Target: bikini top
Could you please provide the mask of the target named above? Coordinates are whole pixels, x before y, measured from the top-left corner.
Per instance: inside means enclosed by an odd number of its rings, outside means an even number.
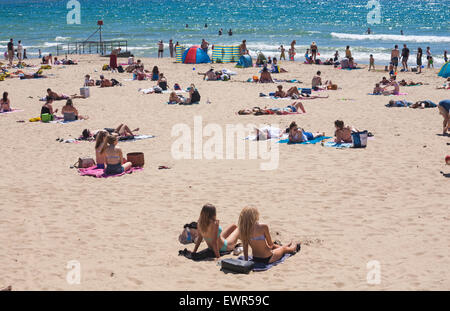
[[[261,240],[261,241],[265,240],[265,236],[263,233],[262,235],[251,238],[251,240],[258,241],[256,240]]]
[[[222,227],[220,225],[219,228],[217,238],[219,238],[222,231]],[[203,238],[206,240],[210,241],[213,239],[205,237]]]

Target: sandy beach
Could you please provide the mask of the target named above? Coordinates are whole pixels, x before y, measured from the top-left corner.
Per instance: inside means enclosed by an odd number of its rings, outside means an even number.
[[[78,66],[56,66],[44,72],[49,78],[28,80],[10,79],[0,82],[0,90],[9,92],[12,107],[24,111],[0,116],[2,184],[0,190],[0,288],[10,285],[17,290],[450,290],[450,251],[449,180],[439,172],[450,173],[444,159],[449,152],[449,138],[442,136],[442,118],[437,109],[386,108],[389,99],[430,100],[436,103],[450,97],[449,90],[435,90],[444,80],[436,75],[440,68],[424,69],[422,74],[400,72],[397,79],[420,81],[428,85],[400,88],[407,95],[394,97],[368,95],[379,80],[390,75],[377,65],[377,72],[368,72],[366,68],[349,71],[323,66],[284,61],[279,64],[289,72],[272,76],[279,79],[298,79],[302,84],[281,83],[285,89],[294,86],[310,88],[313,74],[320,69],[323,80],[333,80],[341,89],[319,92],[328,99],[302,100],[307,114],[276,116],[239,116],[237,110],[255,107],[284,107],[293,101],[260,98],[259,93],[275,92],[277,84],[246,83],[260,68],[235,69],[233,64],[212,64],[216,70],[227,68],[238,73],[229,81],[205,81],[196,73],[208,71],[211,64],[176,64],[173,59],[141,58],[148,71],[156,64],[167,78],[170,88],[177,82],[185,89],[193,82],[203,98],[198,106],[167,105],[169,94],[142,94],[139,89],[155,86],[153,81],[130,81],[132,74],[101,71],[102,65],[109,63],[109,59],[96,56],[76,56]],[[365,129],[374,134],[366,149],[339,149],[313,145],[295,145],[279,144],[279,164],[277,170],[260,170],[261,160],[175,160],[170,149],[176,138],[170,134],[175,124],[185,124],[192,128],[195,116],[201,116],[203,124],[217,124],[224,130],[227,124],[273,124],[284,130],[293,121],[308,130],[334,135],[334,121],[339,119],[359,129]],[[238,222],[239,213],[246,205],[259,208],[262,222],[269,224],[273,238],[283,242],[302,241],[302,251],[269,271],[244,275],[221,272],[215,261],[195,262],[177,254],[186,247],[192,251],[194,244],[183,245],[177,240],[184,224],[197,220],[202,206],[208,202],[217,206],[219,222],[224,226]],[[141,134],[156,135],[153,139],[118,143],[125,152],[144,152],[146,164],[143,171],[115,178],[100,179],[81,176],[70,166],[83,156],[95,157],[93,142],[62,143],[55,140],[79,137],[84,128],[95,129],[118,126],[122,122],[139,129]],[[27,121],[39,115],[42,104],[39,100],[49,87],[58,93],[76,94],[83,83],[85,73],[98,80],[100,74],[117,79],[124,86],[109,88],[91,87],[89,99],[75,99],[74,104],[81,115],[87,115],[90,119],[66,124],[47,124]],[[374,285],[367,282],[368,262],[379,261],[382,281]],[[81,284],[69,284],[66,279],[72,259],[81,264]],[[64,100],[52,104],[61,110]],[[170,170],[158,170],[159,165],[170,166]],[[246,145],[263,143],[248,141]]]

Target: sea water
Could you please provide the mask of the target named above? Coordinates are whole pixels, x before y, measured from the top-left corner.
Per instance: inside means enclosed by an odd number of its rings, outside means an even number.
[[[70,0],[0,0],[0,45],[5,48],[10,37],[22,41],[28,56],[36,57],[40,48],[43,54],[56,52],[56,45],[74,41],[85,41],[97,28],[97,20],[103,20],[103,40],[128,40],[128,49],[137,56],[157,57],[157,41],[162,39],[167,47],[169,39],[187,46],[199,44],[203,38],[211,44],[238,44],[246,38],[248,48],[253,56],[260,50],[268,56],[279,56],[278,47],[283,44],[287,51],[292,40],[296,40],[296,60],[303,61],[306,48],[314,41],[318,44],[321,60],[332,57],[337,49],[342,57],[348,44],[357,62],[367,63],[371,53],[378,65],[386,65],[390,58],[390,50],[398,43],[400,50],[405,42],[411,50],[410,62],[416,63],[414,55],[420,45],[424,51],[430,45],[436,66],[442,64],[444,50],[450,50],[450,0],[365,0],[314,1],[304,0],[166,0],[162,1],[142,0],[78,0],[80,7],[80,24],[67,24],[67,16],[72,7],[67,5]],[[98,40],[98,32],[90,40]],[[219,37],[218,31],[222,28],[224,33]],[[233,32],[232,36],[227,35],[230,28]],[[372,34],[366,34],[369,26]],[[166,48],[165,56],[169,56]]]

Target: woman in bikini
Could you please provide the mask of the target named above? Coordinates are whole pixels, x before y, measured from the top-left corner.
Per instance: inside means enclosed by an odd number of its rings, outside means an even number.
[[[301,95],[298,90],[297,87],[292,87],[286,92],[285,93],[282,89],[283,87],[282,85],[278,85],[277,88],[278,90],[276,91],[274,96],[282,98],[293,97],[294,93],[297,97],[300,97]]]
[[[65,106],[64,105],[61,111],[61,112],[65,120],[69,120],[67,119],[74,120],[83,120],[88,119],[88,117],[82,116],[81,117],[78,113],[78,110],[73,106],[73,102],[72,99],[68,99]]]
[[[261,263],[268,264],[275,262],[282,258],[286,254],[294,254],[300,250],[300,243],[294,244],[292,242],[285,246],[280,246],[273,243],[270,233],[268,225],[266,224],[259,223],[259,213],[257,209],[252,207],[246,207],[241,212],[239,218],[239,232],[240,238],[243,243],[245,261],[246,259],[248,262],[248,251],[249,245],[252,250],[253,261]]]
[[[267,70],[267,66],[264,66],[260,76],[259,82],[262,83],[274,83],[274,82],[268,69]]]
[[[122,150],[116,146],[118,142],[118,137],[115,135],[109,135],[107,138],[107,143],[103,147],[101,151],[105,158],[106,169],[103,171],[107,175],[113,175],[120,174],[127,171],[131,168],[132,164],[133,163],[124,161]]]
[[[204,239],[208,246],[215,254],[218,259],[220,256],[220,252],[230,251],[233,250],[237,242],[239,235],[239,231],[236,225],[234,224],[227,227],[223,230],[219,224],[219,220],[216,219],[216,207],[211,204],[205,204],[202,209],[200,215],[198,222],[198,235],[193,252],[196,253],[201,243]]]
[[[54,110],[53,109],[52,102],[53,104],[53,98],[48,96],[46,98],[46,102],[41,108],[41,119],[43,114],[48,114],[52,115],[52,119],[56,118],[55,117],[55,115],[58,111],[58,109]]]
[[[313,140],[316,138],[324,136],[324,134],[322,133],[317,133],[307,132],[302,129],[299,129],[296,123],[292,122],[289,127],[289,143],[299,143],[308,141]]]
[[[8,97],[8,92],[4,92],[3,95],[2,99],[0,99],[0,112],[8,112],[12,111],[11,107],[10,106],[10,101]]]
[[[344,126],[344,122],[340,120],[336,120],[334,124],[336,129],[335,134],[335,140],[333,140],[337,143],[351,143],[352,141],[352,137],[351,135],[352,131],[351,127],[347,126],[347,127]]]
[[[106,140],[108,136],[108,132],[104,130],[100,130],[97,134],[95,147],[96,157],[97,169],[105,169],[105,164],[106,160],[105,159],[105,154],[102,153],[102,151],[107,142],[106,141]]]

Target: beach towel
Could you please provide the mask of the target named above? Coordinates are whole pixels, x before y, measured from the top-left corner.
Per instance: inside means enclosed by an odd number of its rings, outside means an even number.
[[[104,174],[104,169],[97,169],[97,166],[93,166],[88,168],[82,169],[83,168],[78,169],[79,174],[82,176],[90,176],[98,178],[102,178],[115,177],[122,176],[126,174],[130,174],[136,171],[144,170],[142,169],[144,168],[133,167],[129,170],[120,174],[112,175],[108,175]]]
[[[10,111],[4,112],[0,112],[0,114],[9,114],[19,112],[25,111],[23,110],[17,109],[13,109]]]
[[[343,148],[350,148],[352,147],[352,143],[338,143],[330,141],[331,142],[328,142],[324,143],[325,148],[326,147]]]
[[[58,120],[54,120],[46,123],[62,124],[72,123],[75,122],[80,121],[84,121],[80,119],[78,120],[68,121],[64,121],[64,119],[60,119]]]
[[[203,260],[212,259],[216,257],[214,253],[215,252],[208,248],[196,253],[193,253],[185,248],[184,250],[180,250],[179,252],[179,256],[183,256],[187,258],[195,261],[199,261]],[[227,255],[231,253],[231,251],[220,251],[220,256],[222,256]]]
[[[290,139],[283,139],[278,142],[279,143],[294,144],[315,144],[324,140],[329,139],[332,137],[322,136],[322,137],[318,137],[312,140],[306,141],[307,142],[294,143],[290,143],[289,140]]]
[[[389,108],[394,107],[408,107],[412,105],[412,103],[411,102],[407,102],[407,101],[402,100],[400,101],[395,101],[393,106],[392,107],[389,103],[385,105],[385,106]]]
[[[157,137],[153,135],[135,135],[133,136],[128,137],[130,138],[124,137],[119,137],[119,141],[124,142],[130,142],[152,138]],[[82,139],[78,138],[80,139],[62,139],[58,140],[61,142],[68,143],[79,143],[82,141],[87,141],[89,140]],[[89,141],[93,142],[96,140],[90,140]]]
[[[288,258],[292,256],[291,254],[284,254],[284,256],[280,259],[279,260],[272,263],[267,264],[258,262],[254,262],[254,266],[252,271],[257,272],[259,272],[266,271],[275,266],[282,263]],[[244,260],[245,260],[245,256],[241,256],[237,259]],[[253,257],[252,256],[248,256],[249,261],[253,261]]]

